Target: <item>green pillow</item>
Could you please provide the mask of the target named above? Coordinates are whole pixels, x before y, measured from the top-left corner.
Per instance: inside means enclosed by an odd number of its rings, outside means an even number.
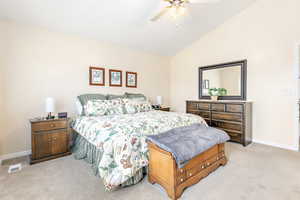
[[[80,95],[77,97],[81,104],[83,109],[82,111],[82,115],[85,115],[85,106],[89,100],[107,100],[107,96],[102,94],[82,94],[84,95]]]
[[[125,94],[126,98],[131,99],[143,100],[143,101],[147,100],[147,97],[143,94],[132,93],[128,93],[126,92]]]
[[[127,97],[124,95],[116,95],[108,94],[107,97],[108,100],[119,99],[123,99]]]

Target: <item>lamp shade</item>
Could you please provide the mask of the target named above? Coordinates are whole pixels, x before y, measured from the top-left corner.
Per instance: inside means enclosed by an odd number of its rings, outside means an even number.
[[[50,97],[46,98],[46,103],[45,108],[47,113],[54,112],[55,110],[55,102],[54,98]]]
[[[162,105],[162,96],[157,96],[156,101],[157,101],[157,105]]]

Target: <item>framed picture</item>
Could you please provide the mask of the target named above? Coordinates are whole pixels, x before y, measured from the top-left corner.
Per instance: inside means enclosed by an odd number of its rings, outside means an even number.
[[[122,71],[120,70],[114,70],[110,69],[109,72],[109,86],[118,87],[122,87]]]
[[[89,81],[90,85],[100,86],[104,86],[105,84],[105,69],[103,68],[94,67],[90,67],[89,70]]]
[[[137,73],[135,72],[126,72],[126,87],[136,88],[137,86]]]

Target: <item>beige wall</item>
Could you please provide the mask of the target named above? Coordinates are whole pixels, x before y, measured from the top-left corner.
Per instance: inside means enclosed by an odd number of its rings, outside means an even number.
[[[74,36],[51,32],[43,29],[13,23],[5,21],[0,21],[0,33],[4,34],[0,39],[7,42],[7,45],[0,44],[0,52],[5,50],[5,62],[1,61],[1,73],[4,77],[2,81],[4,84],[4,91],[0,92],[1,96],[1,101],[4,100],[7,112],[5,115],[5,121],[1,120],[0,149],[0,155],[30,150],[31,146],[30,137],[30,128],[28,120],[33,117],[45,115],[44,108],[44,101],[47,96],[52,96],[57,100],[57,111],[66,111],[73,115],[75,108],[74,100],[76,96],[83,93],[104,93],[121,94],[126,91],[131,92],[142,92],[153,100],[157,95],[164,96],[164,103],[168,104],[169,96],[169,59],[166,57],[162,57],[140,52],[133,51],[128,49],[112,45],[91,40],[78,38]],[[138,89],[122,87],[123,88],[88,86],[88,69],[90,65],[133,71],[138,73]],[[106,85],[108,85],[108,71],[106,71]],[[125,83],[125,76],[123,72],[123,83]],[[1,118],[5,114],[1,111]],[[2,126],[4,122],[6,127]]]
[[[190,99],[197,99],[198,93],[198,75],[197,71],[199,66],[203,66],[248,58],[248,99],[252,100],[254,104],[253,111],[253,132],[255,140],[261,142],[294,149],[298,148],[297,113],[297,82],[296,47],[300,40],[300,26],[299,24],[300,14],[299,10],[300,6],[300,0],[287,0],[283,1],[275,0],[257,0],[253,5],[232,18],[173,57],[171,61],[171,105],[178,111],[185,111],[185,100]]]

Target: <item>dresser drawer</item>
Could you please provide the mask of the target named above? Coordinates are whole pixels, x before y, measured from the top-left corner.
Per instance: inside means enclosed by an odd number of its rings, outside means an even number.
[[[210,103],[198,103],[197,106],[198,109],[205,110],[210,110]]]
[[[211,110],[213,111],[217,111],[224,112],[225,110],[225,104],[211,104]]]
[[[189,112],[189,113],[201,116],[203,118],[210,119],[210,112],[209,111],[205,111],[195,110],[197,111],[193,111]]]
[[[231,121],[242,122],[242,114],[234,113],[236,114],[228,113],[218,113],[212,112],[212,120],[226,120]]]
[[[241,143],[242,141],[242,135],[241,134],[228,131],[226,131],[229,136],[230,136],[230,140],[236,142]]]
[[[190,110],[197,110],[197,103],[195,102],[187,102],[187,108],[188,112]]]
[[[227,104],[226,107],[226,112],[227,112],[242,113],[243,111],[243,105],[237,104]]]
[[[211,122],[211,126],[223,129],[229,130],[242,131],[242,126],[241,124],[237,124],[228,122],[224,122],[216,121],[212,120]]]
[[[57,121],[49,122],[49,121],[33,123],[32,126],[32,130],[35,132],[42,131],[46,131],[60,129],[67,128],[67,121],[65,120],[61,120],[63,121]]]

